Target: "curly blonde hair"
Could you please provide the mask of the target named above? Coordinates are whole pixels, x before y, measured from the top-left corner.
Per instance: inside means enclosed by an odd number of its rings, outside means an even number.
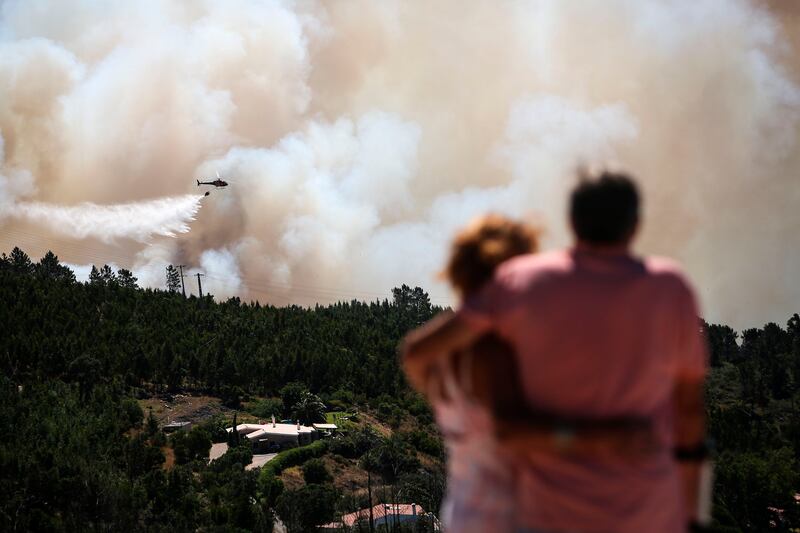
[[[538,232],[529,226],[496,214],[488,214],[475,219],[457,234],[451,248],[451,252],[447,265],[442,274],[462,297],[466,296],[476,291],[491,278],[497,266],[511,257],[536,252],[538,247]]]

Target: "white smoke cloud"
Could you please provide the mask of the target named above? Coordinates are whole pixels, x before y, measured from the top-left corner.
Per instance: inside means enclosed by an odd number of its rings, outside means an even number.
[[[85,283],[89,281],[91,271],[94,265],[88,264],[76,264],[65,262],[63,264],[72,270],[77,281]],[[115,272],[124,267],[121,267],[115,263],[112,262],[107,265]]]
[[[83,283],[88,282],[91,273],[92,265],[84,264],[76,264],[65,262],[64,261],[64,265],[68,267],[75,275],[76,280]]]
[[[5,143],[1,134],[0,136],[0,223],[4,217],[8,216],[18,198],[23,198],[32,194],[36,190],[32,174],[24,169],[19,169],[7,168],[5,164]]]
[[[0,10],[0,134],[6,145],[0,173],[0,225],[56,237],[68,236],[121,243],[142,285],[163,286],[166,263],[186,264],[191,272],[205,271],[204,286],[218,297],[237,295],[283,304],[387,296],[390,288],[404,282],[426,287],[441,301],[450,301],[446,287],[437,280],[452,232],[473,215],[491,209],[544,224],[548,247],[568,244],[563,203],[577,165],[613,165],[632,170],[643,182],[646,221],[639,249],[679,257],[697,282],[709,318],[741,327],[784,318],[796,310],[800,287],[791,281],[800,266],[800,247],[791,246],[800,221],[798,185],[800,92],[789,71],[796,55],[785,32],[800,32],[757,0],[673,2],[536,0],[512,2],[436,0],[431,2],[210,1],[150,1],[98,5],[77,1],[5,1]],[[194,179],[218,172],[231,186],[213,192],[197,213]],[[77,264],[89,261],[75,253],[67,259]]]
[[[169,242],[162,241],[152,243],[137,253],[133,265],[132,269],[138,279],[138,285],[145,287],[166,288],[166,266],[174,262],[173,260],[174,252]]]
[[[205,250],[200,259],[200,269],[204,276],[200,279],[205,286],[205,294],[211,293],[219,298],[226,298],[241,294],[243,289],[239,275],[237,256],[227,248],[217,250]],[[197,271],[189,273],[196,275]]]

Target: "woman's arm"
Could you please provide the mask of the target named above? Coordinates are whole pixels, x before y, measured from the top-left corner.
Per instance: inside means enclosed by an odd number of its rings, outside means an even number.
[[[496,419],[497,435],[501,445],[512,453],[523,454],[533,451],[555,452],[572,455],[626,455],[630,457],[640,457],[653,452],[656,448],[656,441],[650,424],[647,420],[625,419],[597,420],[575,419],[563,419],[557,420],[552,417],[531,413],[511,418]]]
[[[424,393],[431,365],[440,358],[471,345],[480,335],[455,313],[449,312],[438,315],[427,323],[409,333],[402,342],[400,349],[403,366],[410,383],[419,391]]]
[[[494,416],[498,436],[503,446],[520,453],[534,450],[593,455],[610,453],[636,455],[652,451],[655,439],[648,420],[629,417],[604,420],[560,417],[530,408],[525,394],[520,371],[512,347],[497,335],[487,334],[479,339],[455,361],[454,372],[461,377],[462,388],[478,402],[490,409]]]

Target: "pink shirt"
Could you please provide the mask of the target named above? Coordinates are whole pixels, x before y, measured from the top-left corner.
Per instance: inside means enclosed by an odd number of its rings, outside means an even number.
[[[518,471],[517,507],[524,526],[556,531],[613,532],[673,532],[685,530],[685,518],[676,465],[671,457],[671,393],[676,379],[701,380],[706,373],[706,346],[701,334],[696,303],[691,288],[678,267],[669,260],[653,258],[640,260],[623,253],[602,253],[577,249],[515,258],[500,266],[493,280],[461,308],[459,314],[478,331],[495,330],[513,345],[519,361],[523,384],[530,406],[540,410],[580,417],[648,417],[654,422],[664,449],[649,458],[634,460],[620,456],[586,459],[572,458],[551,453],[530,453]]]

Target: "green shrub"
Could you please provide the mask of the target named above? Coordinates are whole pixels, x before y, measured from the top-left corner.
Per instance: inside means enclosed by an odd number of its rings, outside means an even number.
[[[332,453],[351,459],[359,457],[354,441],[350,436],[346,436],[333,439],[329,441],[329,448]]]
[[[326,403],[327,408],[336,411],[346,411],[349,406],[350,405],[337,399],[329,399]]]
[[[285,491],[278,497],[275,507],[278,514],[290,531],[313,531],[315,527],[331,521],[335,518],[336,504],[339,496],[333,486],[312,484],[295,491]]]
[[[415,430],[403,435],[403,438],[409,442],[415,449],[424,453],[440,458],[444,458],[444,451],[441,439],[437,437],[435,431]]]
[[[244,439],[239,446],[229,448],[222,456],[210,463],[209,469],[218,473],[223,473],[232,470],[241,471],[252,462],[252,448],[248,440]]]
[[[239,386],[228,386],[226,385],[221,388],[219,392],[223,405],[233,409],[240,409],[242,402],[248,399],[247,393]]]
[[[361,467],[367,470],[379,473],[388,483],[393,483],[399,475],[413,472],[420,468],[420,463],[410,445],[396,434],[388,438],[383,439],[381,443],[361,458]]]
[[[290,449],[279,453],[261,469],[258,480],[259,489],[261,496],[270,505],[274,505],[277,499],[283,492],[283,483],[278,477],[282,471],[289,467],[299,465],[311,459],[324,455],[327,450],[327,443],[324,441],[317,441],[309,445]]]
[[[262,475],[259,478],[259,490],[268,507],[274,507],[275,503],[278,498],[284,491],[284,486],[281,479],[273,475],[266,476]]]
[[[291,416],[295,405],[300,401],[304,394],[308,393],[309,391],[306,385],[301,382],[289,382],[279,391],[284,408],[283,416]]]
[[[306,484],[322,484],[331,481],[332,477],[321,458],[315,458],[307,461],[302,465],[302,469],[304,480]]]
[[[224,416],[220,414],[217,414],[201,423],[199,426],[205,429],[209,434],[213,443],[227,442],[230,436],[226,429],[229,425],[228,422]]]
[[[279,453],[261,469],[261,477],[270,475],[275,476],[279,475],[284,470],[290,467],[299,465],[310,459],[322,456],[327,450],[327,442],[320,440],[306,446],[298,447],[283,451]]]
[[[406,407],[409,413],[418,419],[418,421],[424,424],[432,423],[433,419],[432,413],[428,402],[420,395],[413,395],[410,400],[406,402]]]
[[[359,458],[376,446],[380,443],[380,438],[378,434],[369,427],[352,432],[344,436],[333,439],[329,441],[329,448],[332,453],[341,455],[347,458],[354,459]]]
[[[397,398],[385,393],[381,393],[379,396],[373,397],[369,399],[369,404],[371,407],[376,408],[382,403],[395,403]]]
[[[341,403],[349,407],[355,404],[356,402],[355,394],[351,390],[343,389],[339,389],[331,394],[329,397],[329,402],[336,401]]]
[[[144,414],[138,402],[132,398],[125,398],[122,402],[122,411],[125,417],[125,422],[128,427],[138,427],[142,422],[144,418]]]
[[[389,416],[385,418],[385,419],[394,430],[398,429],[402,423],[403,420],[406,413],[404,410],[397,406],[393,406]]]
[[[285,408],[281,398],[266,398],[250,403],[247,407],[247,412],[262,419],[267,420],[274,416],[278,419],[282,418]]]
[[[173,434],[171,438],[172,445],[175,455],[176,462],[181,465],[194,460],[207,460],[212,442],[209,434],[207,430],[201,426],[196,426],[190,431],[178,431]]]

